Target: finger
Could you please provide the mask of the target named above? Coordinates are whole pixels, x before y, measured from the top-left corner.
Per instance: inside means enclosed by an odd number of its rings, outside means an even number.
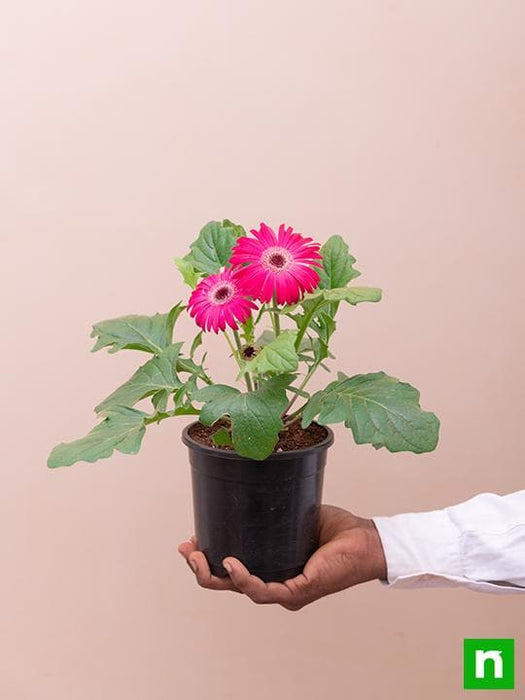
[[[196,544],[191,540],[183,542],[178,546],[178,551],[185,559],[187,564],[193,573],[195,573],[191,565],[189,560],[189,556],[196,550]]]
[[[190,538],[190,540],[184,541],[178,545],[178,549],[179,553],[187,559],[192,552],[197,550],[197,546],[194,540]]]
[[[212,575],[208,562],[203,552],[195,550],[190,553],[188,558],[188,562],[195,574],[199,585],[207,589],[220,590],[236,590],[234,584],[228,575],[223,578]]]
[[[322,596],[322,592],[320,592],[315,580],[309,578],[304,572],[293,578],[285,580],[283,584],[290,592],[290,603],[287,607],[291,610],[298,610],[308,604],[313,602]]]
[[[197,578],[199,585],[217,590],[236,590],[234,585],[228,577],[222,578],[214,576],[211,574],[207,560],[203,553],[198,551],[196,538],[193,535],[189,540],[181,543],[178,547],[179,553],[185,558],[188,565]]]
[[[250,573],[246,567],[237,558],[229,557],[222,561],[229,574],[230,578],[237,589],[248,596],[254,602],[260,604],[265,604],[276,603],[288,607],[294,606],[299,604],[299,600],[294,600],[293,592],[283,583],[273,582],[266,583],[256,576]]]

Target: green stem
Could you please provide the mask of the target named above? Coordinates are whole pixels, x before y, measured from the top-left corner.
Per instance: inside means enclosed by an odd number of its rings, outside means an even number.
[[[274,293],[273,300],[273,305],[271,313],[272,323],[274,332],[276,338],[280,333],[280,319],[276,300],[276,296]]]
[[[281,331],[280,326],[280,317],[278,312],[274,313],[275,328],[276,336],[278,336],[279,335]]]
[[[240,358],[242,355],[242,344],[240,336],[238,331],[234,330],[233,329],[233,334],[235,341],[235,342],[239,356]]]
[[[239,332],[233,329],[233,333],[237,349],[239,360],[239,366],[242,367],[240,360],[242,356],[242,345],[240,337]],[[250,376],[248,371],[245,371],[244,377],[248,391],[253,391],[253,387]]]
[[[314,362],[309,369],[298,388],[299,390],[303,390],[306,385],[309,381],[318,367],[320,363],[318,362]],[[288,405],[282,414],[282,418],[286,415],[295,403],[299,395],[298,393],[295,393]],[[289,417],[295,416],[298,412],[297,411]],[[299,409],[299,413],[304,407],[304,406]]]
[[[304,409],[304,405],[303,405],[288,417],[284,423],[284,428],[288,428],[293,424],[299,420]]]
[[[192,407],[180,407],[168,412],[158,412],[144,419],[144,425],[148,425],[154,423],[158,423],[168,418],[180,415],[200,415],[200,410],[191,406]]]
[[[227,331],[225,330],[223,334],[227,341],[233,356],[237,363],[240,368],[241,366],[240,361],[237,355],[237,352],[231,340]]]
[[[225,330],[223,333],[230,347],[232,353],[240,369],[244,369],[240,357],[240,352],[238,353],[231,340],[227,331]],[[249,376],[246,373],[244,376],[248,390],[252,390],[251,381]],[[240,344],[240,338],[238,338],[238,332],[234,331],[237,335],[236,341]]]
[[[195,375],[207,384],[210,385],[214,384],[213,380],[208,376],[204,369],[203,368],[200,372],[196,372]],[[193,370],[191,366],[184,366],[184,359],[179,360],[179,371],[185,371],[193,375]]]
[[[302,325],[298,332],[295,345],[296,349],[298,349],[312,319],[320,308],[327,303],[324,299],[321,299],[311,310],[305,317],[303,321]]]
[[[254,327],[256,326],[266,309],[266,305],[263,303],[261,306],[257,315],[254,322]]]

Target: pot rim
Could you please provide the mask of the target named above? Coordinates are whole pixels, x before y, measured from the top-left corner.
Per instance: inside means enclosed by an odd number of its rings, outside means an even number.
[[[294,450],[290,450],[271,453],[268,457],[263,460],[257,460],[245,457],[232,450],[223,450],[202,444],[193,439],[189,434],[189,430],[195,425],[200,423],[200,421],[193,421],[184,427],[181,438],[183,442],[187,447],[208,455],[225,459],[232,459],[249,461],[260,464],[264,462],[299,458],[306,455],[325,450],[332,446],[335,440],[335,436],[333,431],[330,427],[323,425],[327,432],[326,438],[321,442],[311,446]]]

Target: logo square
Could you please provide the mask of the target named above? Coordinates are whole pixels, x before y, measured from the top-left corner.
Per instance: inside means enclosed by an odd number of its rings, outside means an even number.
[[[513,690],[515,686],[514,671],[515,644],[513,639],[464,639],[464,650],[463,654],[464,670],[464,689],[508,689]]]

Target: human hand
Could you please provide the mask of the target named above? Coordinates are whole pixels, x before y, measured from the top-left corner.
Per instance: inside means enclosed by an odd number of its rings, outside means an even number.
[[[261,604],[277,603],[293,612],[322,597],[373,579],[386,579],[386,562],[379,535],[372,520],[358,517],[339,507],[322,504],[320,514],[320,546],[308,560],[302,573],[281,583],[275,582],[266,583],[248,571],[241,561],[233,557],[226,557],[222,563],[230,575],[221,579],[211,574],[205,555],[200,551],[194,538],[180,544],[178,550],[193,570],[200,586],[215,590],[229,590],[246,594],[253,602]]]

